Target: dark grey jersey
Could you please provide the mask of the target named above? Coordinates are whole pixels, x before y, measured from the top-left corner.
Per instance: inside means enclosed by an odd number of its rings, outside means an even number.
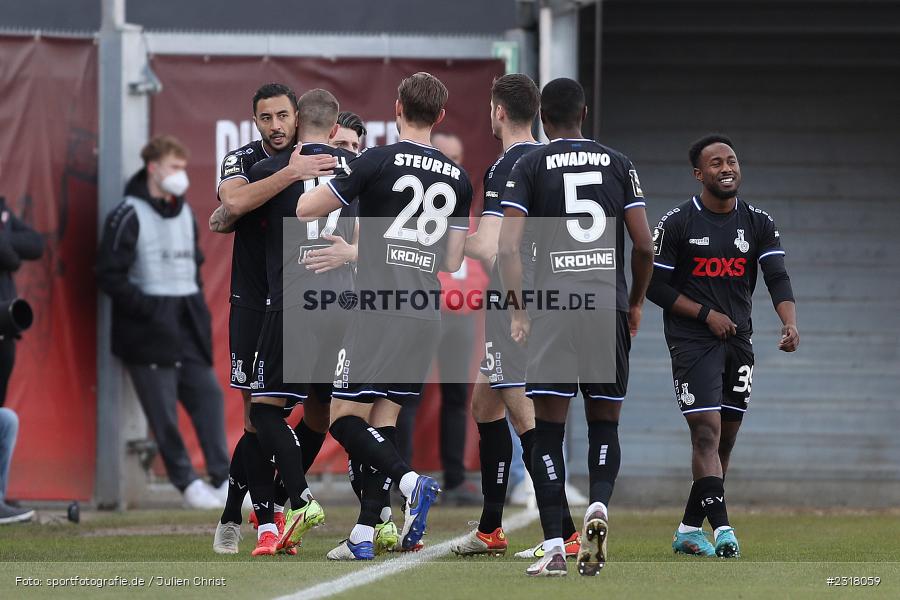
[[[422,292],[431,299],[441,290],[437,275],[445,258],[448,232],[453,229],[468,230],[469,212],[473,190],[465,171],[433,147],[409,141],[402,141],[395,144],[368,149],[349,164],[349,173],[335,177],[327,183],[342,202],[347,206],[356,198],[359,204],[360,230],[358,253],[357,287],[362,299],[367,292],[390,292],[393,296],[391,303],[401,297],[393,292],[410,295]],[[440,320],[439,303],[430,300],[427,307],[414,307],[408,302],[394,303],[387,309],[408,316],[436,320]]]

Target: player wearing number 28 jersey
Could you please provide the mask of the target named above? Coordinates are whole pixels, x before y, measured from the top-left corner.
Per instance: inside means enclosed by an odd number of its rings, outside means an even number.
[[[436,348],[440,324],[439,305],[432,294],[440,289],[437,270],[456,271],[462,264],[472,187],[465,172],[430,144],[431,128],[443,119],[448,90],[429,73],[416,73],[401,82],[395,107],[401,142],[367,151],[348,165],[351,171],[300,197],[296,212],[301,221],[323,216],[357,199],[360,221],[357,282],[360,304],[338,357],[331,411],[331,433],[347,451],[352,461],[365,464],[361,514],[345,545],[329,553],[329,558],[367,559],[373,556],[374,526],[379,523],[387,477],[397,481],[408,503],[402,534],[402,548],[415,548],[423,535],[428,511],[439,491],[436,480],[416,474],[398,454],[391,440],[401,402],[420,393]],[[400,300],[414,295],[432,301],[417,305]],[[365,294],[377,292],[376,301],[367,303]]]

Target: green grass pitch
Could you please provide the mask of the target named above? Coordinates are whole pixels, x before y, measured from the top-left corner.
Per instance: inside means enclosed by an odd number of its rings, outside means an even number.
[[[571,563],[568,578],[532,580],[522,574],[528,562],[513,558],[513,553],[537,542],[541,538],[538,522],[511,533],[508,557],[461,559],[449,554],[333,597],[359,599],[464,599],[661,598],[900,598],[900,515],[896,511],[875,513],[849,512],[749,512],[733,507],[732,520],[742,546],[743,558],[738,560],[706,559],[673,555],[669,543],[680,512],[613,510],[610,534],[610,562],[597,578],[581,578]],[[326,507],[327,523],[307,535],[298,556],[249,557],[256,536],[245,522],[240,555],[219,557],[210,550],[216,513],[179,511],[134,511],[126,514],[88,513],[81,525],[59,522],[0,527],[0,598],[169,598],[198,597],[268,598],[295,592],[396,558],[396,554],[380,557],[373,563],[330,563],[323,555],[347,534],[356,516],[353,507]],[[438,507],[433,510],[426,539],[429,547],[465,532],[478,510]],[[50,586],[51,578],[115,578],[144,580],[141,587]],[[828,585],[829,578],[880,577],[880,585]],[[40,581],[42,585],[26,585],[27,577]]]

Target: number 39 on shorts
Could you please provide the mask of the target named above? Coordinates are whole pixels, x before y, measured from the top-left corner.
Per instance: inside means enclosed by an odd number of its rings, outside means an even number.
[[[743,365],[738,368],[738,383],[733,388],[733,392],[743,393],[745,392],[749,394],[751,391],[753,365]]]

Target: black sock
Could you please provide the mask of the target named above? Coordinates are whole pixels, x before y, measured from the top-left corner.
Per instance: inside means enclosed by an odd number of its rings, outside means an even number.
[[[588,454],[590,489],[590,503],[601,502],[608,507],[609,505],[616,479],[620,468],[621,458],[621,452],[618,434],[618,423],[610,421],[589,421],[588,426],[589,448]]]
[[[274,455],[277,469],[285,485],[292,508],[296,510],[307,503],[300,496],[308,487],[302,467],[303,462],[300,445],[295,433],[284,420],[284,411],[280,407],[259,403],[252,403],[250,413],[250,419],[257,431],[260,444],[267,455]]]
[[[363,525],[374,526],[381,523],[381,512],[384,507],[390,505],[390,490],[392,479],[371,466],[364,464],[362,470],[362,482],[361,509],[357,523]],[[396,427],[391,426],[378,427],[376,431],[388,442],[395,443],[396,437]]]
[[[280,474],[276,474],[274,485],[274,502],[280,506],[285,506],[288,500],[288,493]]]
[[[703,507],[701,504],[701,498],[698,489],[697,482],[693,482],[691,488],[690,493],[685,508],[682,523],[687,526],[696,527],[701,528],[706,515]]]
[[[325,440],[326,434],[315,432],[306,425],[302,418],[294,430],[300,443],[301,450],[303,461],[303,467],[304,473],[308,472],[319,452]],[[275,483],[275,503],[282,506],[285,505],[288,499],[288,494],[283,481],[280,475]]]
[[[729,525],[725,499],[724,482],[722,478],[711,476],[700,478],[694,483],[702,506],[713,530]]]
[[[256,433],[246,432],[244,438],[243,456],[247,481],[257,520],[259,524],[270,524],[274,522],[274,480],[275,468],[270,456],[263,451]]]
[[[362,488],[363,484],[362,471],[362,466],[358,461],[354,462],[353,460],[348,458],[348,474],[352,488],[358,500],[362,501]]]
[[[399,455],[394,444],[385,438],[374,428],[368,425],[362,418],[355,416],[345,416],[336,420],[330,427],[331,434],[344,448],[353,460],[365,456],[365,462],[396,481],[412,470],[402,459]]]
[[[564,482],[561,494],[561,524],[564,541],[573,535],[577,530],[573,521],[565,492]],[[534,484],[534,479],[532,475],[532,459],[534,443],[535,429],[530,429],[519,436],[522,445],[523,453],[523,461],[529,476]]]
[[[478,528],[483,533],[491,533],[502,525],[502,518],[508,484],[509,468],[512,456],[512,440],[506,418],[490,422],[477,424],[479,435],[479,454],[481,466],[482,491],[484,499],[483,508]]]
[[[528,475],[533,481],[532,468],[532,459],[535,433],[535,429],[533,428],[519,435],[520,442],[522,447],[522,459]]]
[[[561,527],[563,540],[567,540],[577,531],[570,510],[565,492],[565,484],[563,484],[563,489],[561,495]]]
[[[536,419],[535,437],[533,449],[532,468],[536,497],[545,540],[563,537],[562,529],[565,470],[563,455],[564,423],[554,423]]]
[[[303,468],[305,473],[309,471],[322,447],[326,437],[326,433],[321,433],[314,431],[307,426],[304,419],[302,419],[294,429],[300,443],[303,459]]]
[[[226,501],[220,521],[223,525],[229,521],[240,525],[242,521],[242,506],[244,498],[248,491],[247,474],[244,463],[243,448],[247,432],[245,431],[243,436],[239,439],[234,449],[229,469],[229,483]]]

